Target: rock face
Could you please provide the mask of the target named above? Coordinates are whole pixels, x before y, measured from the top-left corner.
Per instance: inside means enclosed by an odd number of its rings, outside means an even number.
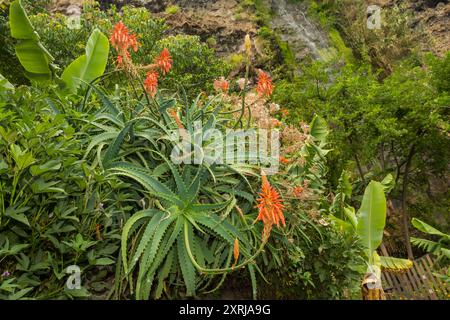
[[[327,35],[321,28],[320,26],[306,16],[307,8],[305,4],[301,3],[295,3],[284,0],[271,0],[271,9],[276,13],[273,17],[271,22],[272,26],[281,36],[281,40],[288,42],[295,56],[297,62],[301,61],[305,56],[310,55],[315,59],[321,59],[323,50],[329,47]]]
[[[165,18],[167,22],[171,27],[171,33],[182,33],[192,35],[198,35],[204,41],[210,39],[209,43],[215,46],[216,52],[220,55],[239,51],[244,38],[247,33],[252,35],[256,33],[257,29],[256,23],[252,20],[251,16],[243,12],[236,14],[239,10],[239,2],[235,0],[224,0],[210,1],[206,0],[196,1],[191,1],[181,0],[171,2],[181,8],[176,13],[170,14],[163,12],[156,14]]]
[[[239,51],[243,39],[246,33],[254,34],[258,27],[252,16],[242,9],[242,1],[232,0],[105,0],[99,1],[104,9],[113,4],[119,8],[124,5],[144,6],[157,15],[166,18],[167,22],[171,27],[170,33],[183,33],[200,36],[202,40],[211,39],[210,43],[215,44],[217,53],[221,55]],[[289,41],[298,60],[308,54],[317,58],[321,49],[327,46],[326,38],[320,31],[305,15],[306,9],[302,3],[295,3],[285,0],[267,0],[266,2],[276,14],[273,18],[273,27],[280,30],[284,40]],[[432,46],[435,53],[441,55],[450,50],[450,0],[365,0],[368,5],[375,4],[388,8],[394,5],[406,4],[410,9],[414,10],[417,22],[422,22],[426,30],[431,36],[433,40]],[[52,11],[66,12],[72,3],[80,7],[83,0],[54,0]],[[170,5],[175,5],[180,8],[171,13],[164,12]]]
[[[376,4],[387,8],[394,5],[405,5],[409,8],[414,11],[414,15],[416,20],[416,23],[421,22],[425,29],[432,39],[432,48],[435,53],[441,56],[450,50],[450,0],[364,0],[368,4]]]

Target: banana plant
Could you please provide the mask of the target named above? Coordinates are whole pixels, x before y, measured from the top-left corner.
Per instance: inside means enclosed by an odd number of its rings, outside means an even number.
[[[368,185],[365,190],[360,209],[356,214],[354,208],[340,201],[346,196],[349,196],[350,189],[346,173],[343,173],[340,180],[344,185],[339,188],[343,194],[338,198],[339,203],[332,203],[336,206],[339,205],[343,212],[346,220],[342,219],[330,214],[332,221],[345,232],[355,232],[359,237],[361,243],[364,249],[364,256],[367,266],[367,271],[363,283],[363,299],[382,299],[384,296],[381,283],[381,271],[394,272],[402,272],[412,267],[412,261],[393,257],[379,256],[377,252],[378,247],[381,245],[386,221],[386,205],[385,190],[391,187],[391,179],[388,177],[383,180],[386,184],[375,181],[371,181]],[[333,212],[337,212],[336,207]]]
[[[17,40],[15,47],[16,54],[21,64],[24,68],[25,75],[31,80],[37,82],[49,83],[53,80],[61,84],[64,89],[75,94],[83,82],[89,82],[103,75],[107,64],[109,52],[109,42],[107,37],[97,29],[94,29],[90,36],[86,46],[86,53],[75,60],[63,71],[61,77],[57,74],[59,67],[53,63],[54,59],[50,52],[46,49],[40,40],[39,34],[35,30],[28,17],[20,0],[15,0],[10,5],[10,10],[9,19],[12,37]]]
[[[420,231],[429,235],[439,237],[439,241],[433,241],[431,240],[413,237],[412,236],[410,240],[413,245],[437,256],[437,262],[439,263],[444,260],[450,261],[450,235],[446,234],[417,218],[412,218],[412,225]],[[450,269],[447,263],[447,273],[445,274],[435,273],[436,276],[442,279],[446,282],[450,282]]]

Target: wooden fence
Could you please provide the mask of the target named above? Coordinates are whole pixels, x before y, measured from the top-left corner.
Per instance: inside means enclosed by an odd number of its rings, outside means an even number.
[[[385,291],[387,299],[403,299],[426,300],[448,299],[450,292],[450,287],[435,276],[433,274],[434,259],[430,255],[426,255],[418,259],[414,260],[413,267],[404,273],[399,273],[395,274],[386,272],[382,272],[382,279],[383,287]]]

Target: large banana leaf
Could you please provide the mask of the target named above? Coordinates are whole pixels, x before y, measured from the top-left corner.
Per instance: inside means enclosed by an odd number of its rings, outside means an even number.
[[[413,218],[412,221],[412,225],[419,230],[425,233],[432,235],[437,235],[446,238],[450,239],[450,236],[442,232],[426,223],[416,218]]]
[[[371,181],[365,191],[361,207],[358,213],[357,233],[359,236],[363,245],[366,249],[367,255],[369,259],[369,264],[373,264],[373,253],[382,242],[383,232],[385,226],[386,216],[386,201],[382,184],[375,181]]]
[[[25,74],[30,80],[43,81],[51,80],[52,74],[50,64],[54,59],[41,43],[38,36],[30,22],[20,0],[17,0],[11,3],[10,8],[9,20],[10,24],[11,34],[13,38],[17,39],[17,43],[15,47],[15,51],[18,58],[25,70]]]
[[[381,183],[383,186],[385,193],[389,193],[395,186],[395,181],[392,175],[393,174],[388,174],[381,182]]]
[[[328,135],[328,129],[326,121],[322,118],[318,116],[315,116],[311,123],[310,128],[310,133],[315,139],[321,143],[325,143]]]
[[[94,29],[94,30],[89,38],[85,49],[86,53],[75,60],[65,69],[62,75],[62,78],[70,90],[70,91],[75,93],[82,82],[90,82],[103,74],[107,65],[109,50],[109,42],[107,37],[98,29]]]

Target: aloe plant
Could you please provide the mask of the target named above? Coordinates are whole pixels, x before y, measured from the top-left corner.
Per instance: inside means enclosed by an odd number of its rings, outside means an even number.
[[[175,164],[170,161],[170,152],[177,142],[170,138],[170,132],[178,126],[167,113],[167,109],[172,108],[179,102],[174,99],[157,97],[149,108],[143,101],[134,100],[124,104],[117,103],[94,85],[90,85],[91,91],[99,96],[103,106],[93,117],[91,123],[96,129],[93,133],[85,157],[96,151],[93,166],[101,165],[107,173],[135,183],[135,187],[143,196],[144,210],[135,213],[125,224],[122,235],[121,259],[117,278],[126,282],[137,299],[160,298],[165,290],[167,294],[180,277],[185,286],[187,296],[213,291],[220,287],[228,273],[246,266],[254,280],[256,271],[255,258],[263,251],[264,243],[261,239],[261,229],[252,223],[257,216],[251,214],[254,198],[249,176],[260,177],[257,165],[239,164],[220,165],[212,164]],[[201,109],[198,105],[198,99],[186,106],[180,120],[186,128],[188,135],[195,136],[194,121],[202,121],[203,131],[216,128],[224,131],[226,120],[218,113],[223,105],[214,106],[214,98],[206,102]],[[239,258],[233,257],[237,241],[239,249]],[[123,290],[118,280],[116,296]]]

